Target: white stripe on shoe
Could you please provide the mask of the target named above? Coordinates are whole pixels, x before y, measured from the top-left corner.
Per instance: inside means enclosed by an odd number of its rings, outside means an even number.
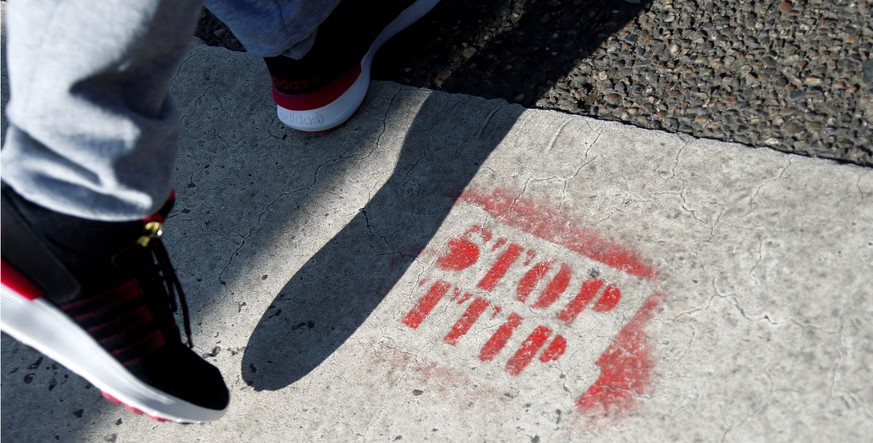
[[[30,300],[4,284],[0,288],[0,328],[14,338],[44,354],[85,379],[109,396],[126,405],[135,412],[141,412],[155,419],[185,423],[195,423],[215,420],[223,416],[227,409],[217,410],[205,408],[167,394],[148,385],[139,380],[105,350],[89,335],[52,304],[42,299]]]

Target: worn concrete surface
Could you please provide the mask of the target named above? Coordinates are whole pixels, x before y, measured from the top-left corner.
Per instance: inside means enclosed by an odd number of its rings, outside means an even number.
[[[2,344],[2,440],[7,441],[580,441],[589,440],[864,441],[873,431],[873,215],[873,171],[854,166],[651,131],[471,97],[376,83],[360,112],[342,129],[310,136],[288,130],[276,121],[263,65],[243,55],[197,44],[173,84],[184,118],[183,152],[177,170],[178,205],[168,225],[167,242],[191,304],[197,349],[222,369],[234,395],[228,416],[216,423],[184,426],[156,423],[107,403],[82,380],[4,336]]]

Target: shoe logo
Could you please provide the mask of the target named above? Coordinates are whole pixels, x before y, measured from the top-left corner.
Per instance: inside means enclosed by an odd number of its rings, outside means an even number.
[[[272,76],[272,80],[275,87],[285,92],[292,92],[290,93],[301,92],[316,87],[320,82],[320,77],[315,76],[305,79],[298,79],[296,80],[284,78],[279,78],[275,76]]]
[[[307,126],[314,126],[322,124],[324,121],[324,117],[320,114],[310,115],[306,115],[299,113],[292,113],[290,116],[290,120],[289,124],[293,124]]]

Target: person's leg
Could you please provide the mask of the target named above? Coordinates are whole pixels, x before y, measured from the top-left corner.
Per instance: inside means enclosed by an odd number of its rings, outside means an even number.
[[[347,0],[343,1],[293,0],[206,0],[207,7],[220,19],[225,22],[247,50],[255,56],[264,57],[273,80],[273,93],[279,119],[289,127],[303,131],[322,131],[334,128],[348,120],[359,107],[368,90],[371,64],[376,52],[384,42],[422,17],[437,4],[439,0]]]
[[[204,0],[205,7],[226,24],[240,41],[250,55],[257,57],[272,57],[283,55],[298,59],[303,57],[313,45],[317,29],[327,18],[340,2],[340,0]]]
[[[125,403],[130,409],[165,421],[196,422],[216,419],[224,414],[230,396],[219,371],[182,342],[173,314],[179,300],[190,345],[190,327],[181,288],[159,238],[163,220],[169,211],[170,177],[176,156],[177,116],[167,97],[168,86],[187,49],[200,9],[199,0],[56,0],[10,1],[7,13],[11,101],[7,110],[10,123],[2,154],[2,253],[0,326],[4,332],[43,353],[89,381],[112,400]]]
[[[58,212],[90,219],[108,220],[133,220],[154,212],[163,204],[171,190],[170,180],[177,152],[178,115],[167,95],[168,85],[189,46],[201,6],[199,0],[137,1],[29,0],[8,3],[7,20],[8,25],[7,54],[11,91],[7,114],[10,123],[2,155],[2,177],[4,182],[30,201]]]

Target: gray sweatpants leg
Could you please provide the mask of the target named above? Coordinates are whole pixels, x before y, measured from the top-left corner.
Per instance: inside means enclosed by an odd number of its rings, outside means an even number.
[[[25,198],[52,210],[89,219],[110,220],[136,219],[155,211],[170,194],[170,178],[177,152],[178,116],[166,93],[170,81],[188,48],[201,6],[200,0],[109,1],[77,0],[11,0],[7,6],[8,39],[7,56],[11,90],[7,113],[10,125],[2,154],[2,179]]]
[[[206,7],[228,26],[250,55],[257,57],[269,57],[284,55],[294,58],[301,58],[313,45],[317,28],[339,4],[339,0],[204,0]]]
[[[167,95],[168,86],[188,48],[201,6],[201,0],[12,0],[7,5],[7,56],[11,91],[7,114],[9,126],[2,154],[2,179],[28,200],[61,213],[97,220],[130,220],[149,215],[162,205],[169,194],[178,145],[178,115]],[[232,27],[255,56],[307,51],[316,27],[336,5],[337,1],[302,0],[274,1],[258,0],[236,1],[210,1],[218,16]],[[268,36],[257,40],[258,33]]]

